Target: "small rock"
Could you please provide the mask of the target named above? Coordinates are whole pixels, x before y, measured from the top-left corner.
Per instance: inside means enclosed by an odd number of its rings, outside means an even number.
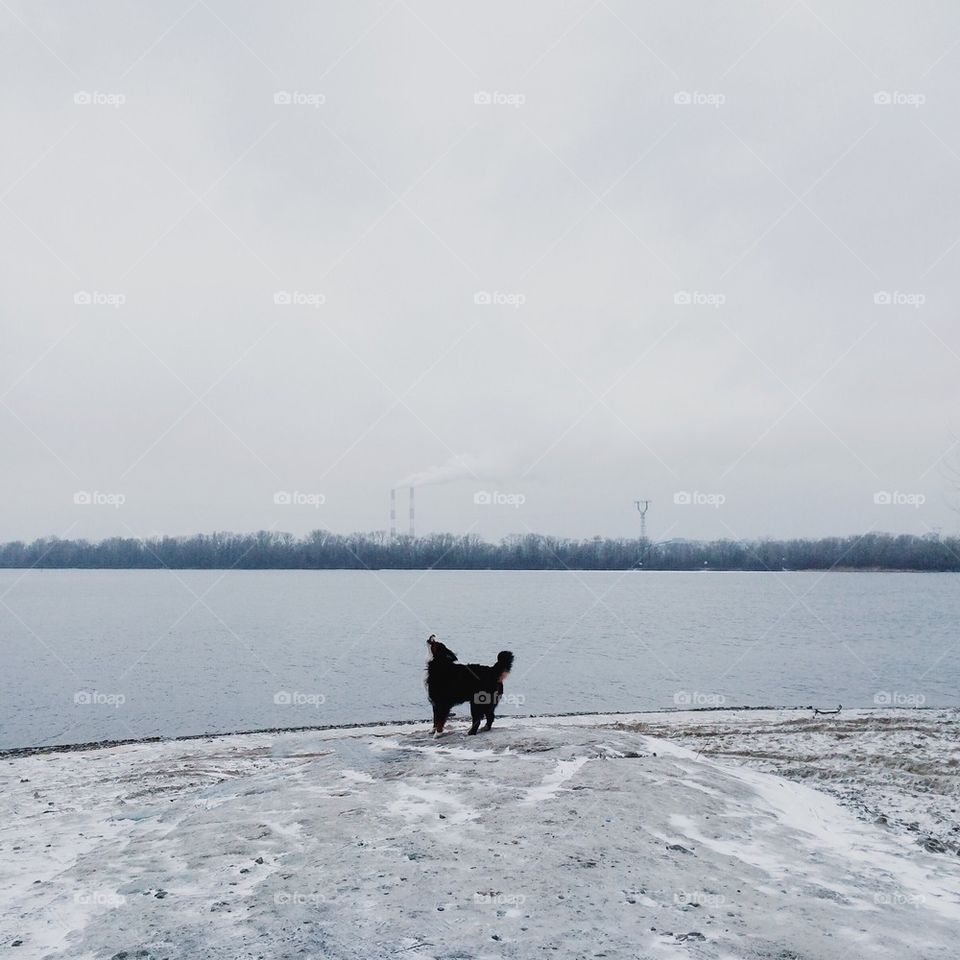
[[[254,862],[261,865],[264,863],[264,859],[262,856],[255,859]]]
[[[693,851],[679,844],[668,844],[667,849],[669,850],[686,854],[692,854]]]
[[[676,938],[679,942],[686,942],[691,941],[702,942],[706,940],[706,938],[702,933],[695,931],[684,934],[678,934]]]

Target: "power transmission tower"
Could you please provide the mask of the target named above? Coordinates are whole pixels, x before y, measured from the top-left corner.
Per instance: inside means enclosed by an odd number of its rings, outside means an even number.
[[[646,524],[646,514],[652,501],[648,500],[636,500],[635,505],[641,517],[641,539],[647,539]]]

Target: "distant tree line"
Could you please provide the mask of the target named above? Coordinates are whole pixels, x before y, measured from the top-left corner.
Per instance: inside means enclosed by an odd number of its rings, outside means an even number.
[[[695,542],[683,540],[660,542],[632,539],[569,539],[533,534],[511,536],[493,544],[473,535],[434,534],[418,538],[400,537],[392,541],[383,532],[343,535],[317,530],[304,536],[264,531],[249,534],[219,533],[147,539],[111,538],[96,542],[50,538],[0,544],[0,568],[221,569],[379,569],[626,570],[634,567],[649,570],[881,570],[960,571],[960,538],[880,534],[818,539]]]

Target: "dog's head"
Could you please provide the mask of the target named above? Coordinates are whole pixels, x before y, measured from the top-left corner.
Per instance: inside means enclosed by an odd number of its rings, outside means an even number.
[[[427,641],[428,648],[430,652],[430,660],[437,662],[447,662],[451,663],[457,661],[457,655],[442,643],[436,639],[435,635],[431,634]]]

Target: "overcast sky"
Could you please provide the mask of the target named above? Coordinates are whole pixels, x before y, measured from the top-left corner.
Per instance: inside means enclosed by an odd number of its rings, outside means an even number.
[[[217,0],[83,5],[5,0],[1,7],[0,298],[1,539],[234,530],[384,530],[392,484],[440,479],[417,490],[418,531],[637,535],[636,498],[649,497],[652,538],[957,531],[948,471],[960,452],[960,340],[954,282],[960,260],[960,12],[953,3],[883,4],[865,2],[628,3],[623,0],[475,3],[429,0],[258,3]]]

